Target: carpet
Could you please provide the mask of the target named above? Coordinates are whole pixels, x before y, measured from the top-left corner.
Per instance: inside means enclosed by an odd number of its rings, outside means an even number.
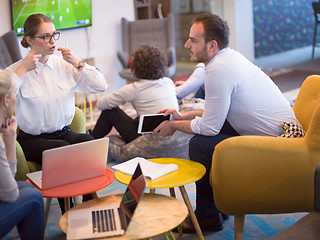
[[[283,68],[285,69],[274,70],[276,71],[271,71],[265,70],[266,74],[270,76],[270,77],[283,93],[294,89],[300,88],[303,82],[308,76],[312,75],[316,75],[320,74],[320,71],[308,70],[301,70],[289,69]]]

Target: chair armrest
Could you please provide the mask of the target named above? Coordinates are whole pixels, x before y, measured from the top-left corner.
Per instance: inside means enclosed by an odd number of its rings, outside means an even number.
[[[170,66],[172,65],[176,65],[175,49],[176,48],[171,47],[167,49],[168,61],[169,59]]]
[[[117,55],[123,67],[124,68],[128,68],[129,54],[125,52],[119,51],[117,51]]]
[[[17,181],[25,181],[27,178],[26,174],[31,172],[30,171],[28,165],[28,164],[25,157],[22,149],[17,140],[16,143],[16,151],[17,165],[17,169],[16,173],[15,178]]]
[[[317,163],[312,161],[312,156],[311,152],[308,148],[304,138],[296,138],[292,139],[275,137],[247,136],[242,136],[226,139],[216,146],[213,156],[210,180],[213,188],[215,202],[219,210],[226,214],[234,215],[238,215],[266,213],[284,213],[304,211],[312,211],[314,207],[313,204],[313,198],[314,188],[313,184],[314,170]]]
[[[314,192],[315,190],[314,197],[314,206],[316,211],[320,211],[320,164],[318,164],[315,170],[314,185],[315,189]]]
[[[86,123],[84,114],[80,108],[76,107],[75,108],[75,114],[72,123],[70,125],[71,130],[74,132],[81,133],[85,133],[86,131]]]

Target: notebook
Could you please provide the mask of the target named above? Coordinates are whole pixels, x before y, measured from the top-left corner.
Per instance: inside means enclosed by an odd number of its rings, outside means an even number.
[[[41,189],[46,189],[95,177],[104,175],[106,170],[108,152],[109,140],[108,138],[102,138],[100,139],[79,143],[57,148],[45,150],[42,155],[42,171],[34,172],[27,174],[28,178]]]
[[[125,192],[120,205],[104,206],[71,210],[68,212],[67,239],[84,239],[108,237],[112,237],[124,235],[130,223],[136,208],[143,196],[146,185],[146,181],[142,172],[139,164],[138,164]]]

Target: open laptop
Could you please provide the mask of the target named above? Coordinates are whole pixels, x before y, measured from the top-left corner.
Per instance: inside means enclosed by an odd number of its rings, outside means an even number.
[[[68,213],[67,239],[84,239],[110,237],[124,235],[133,216],[134,212],[144,193],[146,182],[145,178],[138,163],[131,180],[124,194],[120,205],[114,205],[86,208],[74,210],[71,209]]]
[[[95,177],[104,175],[106,170],[107,158],[108,154],[109,138],[102,138],[100,139],[79,143],[57,148],[46,150],[42,153],[42,171],[34,172],[27,174],[28,178],[41,189],[46,189]]]

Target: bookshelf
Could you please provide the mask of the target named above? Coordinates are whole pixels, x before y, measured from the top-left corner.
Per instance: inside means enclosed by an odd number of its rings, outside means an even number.
[[[138,19],[147,19],[152,18],[151,3],[151,1],[149,0],[134,0],[135,14],[135,18]]]
[[[155,13],[157,10],[158,6],[162,6],[161,7],[162,14],[164,18],[168,15],[167,14],[171,12],[171,0],[132,0],[134,1],[135,19],[146,19],[155,18],[159,17],[157,13]]]

